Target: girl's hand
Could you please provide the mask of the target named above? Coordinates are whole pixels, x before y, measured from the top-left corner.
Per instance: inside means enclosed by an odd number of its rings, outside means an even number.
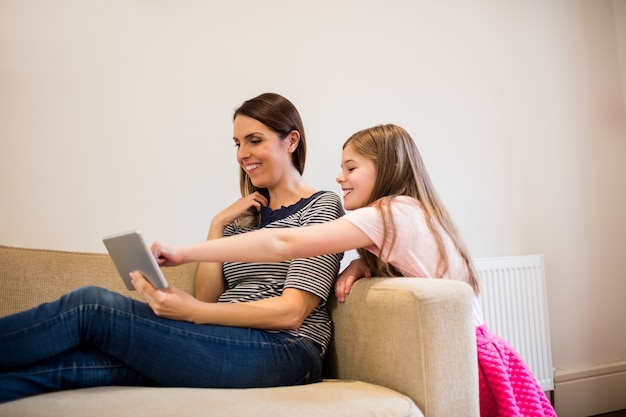
[[[249,209],[252,208],[258,212],[262,209],[260,208],[268,205],[268,201],[260,192],[255,192],[247,196],[241,198],[220,212],[214,217],[212,222],[222,227],[223,228],[229,225],[243,214]]]
[[[151,251],[156,259],[160,266],[174,266],[179,265],[183,263],[183,259],[182,252],[180,248],[172,245],[169,245],[159,241],[155,241],[151,247]]]
[[[341,303],[345,302],[347,295],[350,293],[353,283],[359,279],[364,277],[371,278],[371,270],[365,266],[365,262],[359,258],[354,260],[339,274],[335,284],[335,293],[337,300]]]
[[[160,317],[176,320],[194,322],[194,313],[200,302],[189,294],[182,290],[172,286],[162,290],[158,290],[153,287],[140,272],[136,271],[130,274],[132,282],[135,288],[141,295],[156,315]]]

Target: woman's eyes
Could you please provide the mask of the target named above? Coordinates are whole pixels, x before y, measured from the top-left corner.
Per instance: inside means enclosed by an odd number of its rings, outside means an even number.
[[[251,139],[247,140],[248,143],[254,145],[260,144],[262,141],[262,139],[258,138],[249,138]],[[241,145],[241,143],[239,142],[235,142],[234,145],[236,147],[240,147]]]

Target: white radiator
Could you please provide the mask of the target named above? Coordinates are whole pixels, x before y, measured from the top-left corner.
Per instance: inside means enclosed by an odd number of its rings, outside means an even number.
[[[481,291],[479,298],[485,320],[491,331],[505,339],[518,351],[533,373],[544,391],[554,391],[554,373],[552,361],[543,257],[542,255],[473,259],[474,263],[480,278]]]

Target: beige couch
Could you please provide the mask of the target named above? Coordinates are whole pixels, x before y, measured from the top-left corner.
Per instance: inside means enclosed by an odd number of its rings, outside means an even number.
[[[174,416],[178,417],[209,416],[333,416],[407,416],[452,417],[478,416],[478,385],[474,328],[471,316],[471,291],[468,285],[451,281],[406,278],[360,279],[345,304],[330,303],[335,329],[333,342],[326,359],[325,381],[305,386],[254,389],[199,389],[181,388],[105,387],[51,393],[0,404],[0,416],[61,416],[65,417],[78,416]],[[0,246],[0,317],[53,299],[78,286],[95,284],[128,294],[107,254],[101,254],[30,249]],[[190,264],[164,270],[173,285],[192,292],[196,265]]]

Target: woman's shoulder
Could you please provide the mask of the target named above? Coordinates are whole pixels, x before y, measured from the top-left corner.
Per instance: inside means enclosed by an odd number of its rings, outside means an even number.
[[[308,198],[309,200],[322,199],[335,199],[339,201],[339,197],[338,194],[332,191],[324,190],[317,190]]]
[[[302,209],[306,212],[323,210],[321,211],[331,211],[340,216],[344,214],[343,206],[340,197],[335,193],[331,191],[318,191],[305,200]]]
[[[341,205],[341,200],[338,194],[332,191],[322,190],[314,193],[310,198],[312,200],[327,201],[325,202],[340,203]]]

